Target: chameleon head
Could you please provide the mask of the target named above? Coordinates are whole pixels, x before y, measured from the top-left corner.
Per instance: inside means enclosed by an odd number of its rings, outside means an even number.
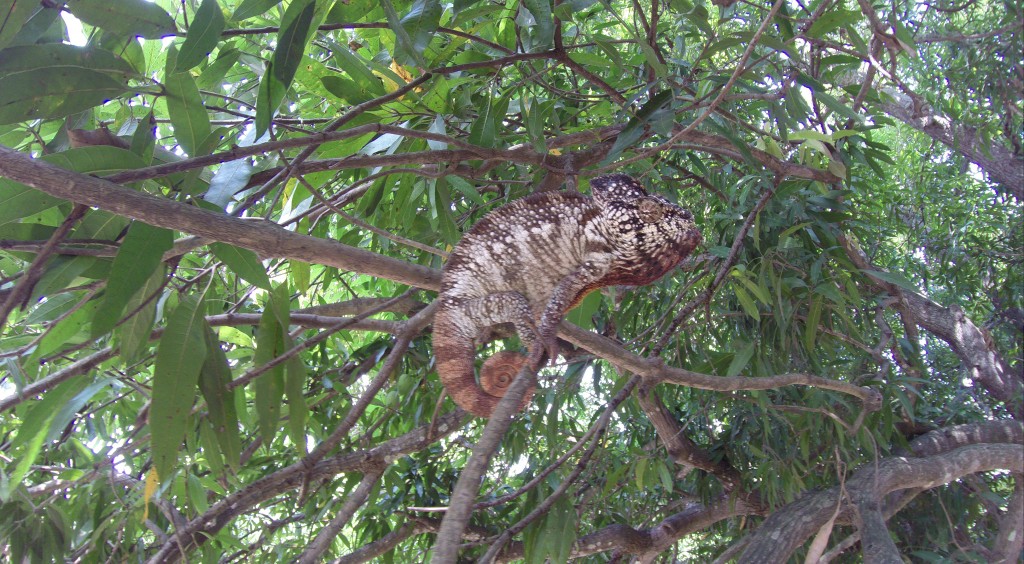
[[[640,286],[649,284],[671,271],[702,242],[702,235],[695,225],[693,213],[658,196],[649,195],[637,181],[622,173],[593,178],[591,182],[594,198],[603,211],[605,235],[611,243],[611,247],[620,260],[615,261],[616,266],[603,283]]]

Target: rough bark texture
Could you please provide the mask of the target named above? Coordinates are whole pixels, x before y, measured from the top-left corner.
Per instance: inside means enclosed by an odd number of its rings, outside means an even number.
[[[0,175],[35,188],[50,195],[102,209],[155,226],[177,230],[250,249],[265,257],[287,257],[355,272],[371,274],[422,288],[437,287],[438,272],[428,267],[415,265],[329,240],[292,233],[272,223],[242,219],[198,208],[126,188],[105,180],[73,172],[33,158],[24,153],[0,146]]]
[[[1004,402],[1008,410],[1018,419],[1024,418],[1024,376],[1020,367],[1013,371],[995,346],[987,331],[973,323],[958,306],[945,307],[917,293],[897,287],[876,276],[872,277],[872,271],[881,271],[870,262],[858,246],[848,237],[842,235],[839,239],[851,261],[879,286],[904,301],[916,324],[948,343],[964,364],[970,377],[978,382],[998,400]]]
[[[999,143],[985,143],[980,137],[976,128],[970,126],[957,124],[947,117],[936,113],[924,106],[922,100],[913,101],[908,99],[906,104],[894,103],[885,103],[880,106],[887,114],[924,133],[933,139],[962,154],[988,175],[990,179],[1000,183],[1006,191],[1020,201],[1024,201],[1024,157],[1017,155]]]
[[[883,503],[890,492],[915,488],[926,489],[949,483],[969,474],[999,469],[1015,472],[1024,467],[1024,447],[1020,444],[1024,431],[1020,423],[1006,421],[978,426],[964,426],[951,435],[940,430],[935,437],[921,439],[919,444],[927,455],[919,457],[893,456],[857,470],[844,485],[808,495],[773,513],[751,537],[739,561],[766,564],[787,561],[794,551],[816,533],[833,516],[837,504],[843,504],[837,522],[858,525],[865,561],[888,562],[901,561],[885,525]],[[964,444],[975,440],[992,442]]]

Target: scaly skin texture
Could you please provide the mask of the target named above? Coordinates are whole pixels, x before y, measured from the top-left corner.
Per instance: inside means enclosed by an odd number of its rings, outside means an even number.
[[[597,288],[616,285],[639,286],[650,284],[672,270],[702,242],[691,213],[657,196],[649,196],[640,184],[622,173],[594,178],[591,182],[593,197],[567,192],[552,192],[536,194],[500,207],[478,221],[453,250],[443,270],[438,310],[434,318],[433,341],[439,378],[456,403],[476,416],[489,417],[526,358],[514,352],[499,353],[488,359],[481,370],[481,385],[474,378],[475,346],[490,341],[493,326],[510,323],[535,358],[543,359],[538,347],[552,360],[557,354],[555,336],[560,319],[588,293]],[[525,397],[522,410],[532,397],[532,391]]]

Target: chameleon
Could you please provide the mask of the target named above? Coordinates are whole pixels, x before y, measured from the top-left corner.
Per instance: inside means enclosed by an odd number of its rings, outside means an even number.
[[[488,418],[527,358],[516,351],[501,351],[483,362],[479,385],[474,374],[475,347],[491,340],[497,328],[510,324],[531,354],[534,370],[557,357],[556,327],[566,312],[579,303],[590,291],[607,286],[645,286],[668,274],[703,241],[692,213],[656,195],[649,195],[640,183],[624,173],[594,177],[590,183],[592,196],[566,191],[536,193],[493,210],[472,226],[453,249],[442,270],[439,303],[433,322],[433,343],[438,377],[457,405],[477,416]],[[525,409],[534,393],[531,387],[519,409]]]

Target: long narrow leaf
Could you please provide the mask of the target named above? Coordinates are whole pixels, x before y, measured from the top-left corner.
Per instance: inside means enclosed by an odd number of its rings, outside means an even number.
[[[158,347],[154,371],[152,399],[149,420],[154,465],[161,482],[165,482],[176,465],[178,453],[188,428],[190,414],[196,395],[195,390],[199,374],[207,353],[204,335],[203,300],[198,294],[184,297],[168,319],[167,325]]]

